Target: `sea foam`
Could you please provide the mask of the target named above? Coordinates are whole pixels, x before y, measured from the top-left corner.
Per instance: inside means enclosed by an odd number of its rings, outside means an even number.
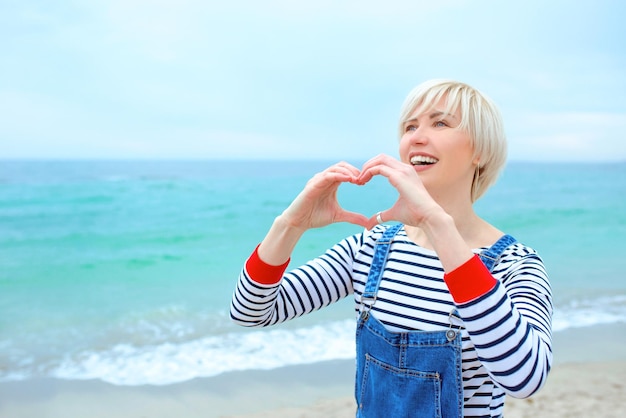
[[[98,379],[117,385],[163,385],[181,382],[199,377],[208,377],[234,371],[257,369],[270,369],[291,365],[313,363],[328,360],[353,358],[355,350],[354,335],[354,321],[347,320],[291,330],[257,330],[227,334],[218,337],[213,336],[178,344],[167,343],[145,347],[136,347],[126,344],[120,344],[106,351],[86,351],[66,357],[58,367],[50,373],[54,377],[64,379]]]
[[[353,359],[355,351],[355,320],[340,320],[308,327],[292,329],[256,329],[203,338],[178,344],[165,343],[151,346],[136,347],[122,343],[108,350],[83,352],[67,357],[51,374],[55,377],[65,379],[98,379],[117,385],[163,385],[186,381],[194,378],[215,376],[223,373],[247,370],[265,370],[286,366],[341,359]],[[559,332],[573,328],[616,323],[626,323],[626,295],[584,300],[575,300],[560,308],[555,309],[553,319],[553,332]]]

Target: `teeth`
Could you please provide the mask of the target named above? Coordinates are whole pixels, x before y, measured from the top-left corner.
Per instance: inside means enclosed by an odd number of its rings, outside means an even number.
[[[433,164],[437,162],[438,162],[438,160],[434,158],[426,156],[420,155],[416,155],[418,156],[413,156],[410,161],[412,165],[427,164]]]

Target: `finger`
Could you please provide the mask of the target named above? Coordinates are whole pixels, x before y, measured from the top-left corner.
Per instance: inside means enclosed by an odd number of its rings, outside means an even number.
[[[379,165],[386,165],[392,167],[398,167],[401,162],[395,158],[385,154],[381,154],[366,162],[361,168],[362,172],[372,167]]]
[[[346,222],[357,225],[367,228],[370,222],[370,219],[363,215],[355,212],[342,210],[338,215],[335,222]]]
[[[382,154],[366,162],[361,169],[361,173],[357,181],[360,184],[364,184],[372,179],[372,177],[376,175],[383,175],[388,178],[396,170],[402,170],[406,168],[404,163],[394,158],[387,155]],[[381,171],[381,167],[386,167],[390,170],[385,171]]]
[[[338,187],[340,183],[349,182],[353,182],[357,179],[353,174],[344,170],[340,170],[336,171],[327,170],[318,174],[311,179],[311,182],[322,187]]]
[[[383,222],[379,222],[377,214],[368,219],[366,223],[366,228],[369,230],[373,229],[376,226],[385,222],[387,220],[383,218]],[[381,217],[383,217],[382,212],[380,216]]]
[[[348,163],[344,161],[337,163],[336,166],[340,167],[347,170],[354,175],[357,176],[360,174],[360,169],[359,169],[353,165]]]
[[[391,213],[391,209],[386,209],[388,210],[381,211],[376,214],[370,218],[369,217],[368,223],[373,221],[377,224],[381,224],[395,220],[392,214]]]
[[[377,175],[381,175],[389,179],[392,174],[393,174],[394,168],[388,166],[388,165],[382,163],[380,164],[372,165],[362,171],[360,175],[357,179],[357,183],[364,184],[370,181],[373,177]]]
[[[357,180],[358,184],[364,184],[368,182],[373,176],[367,171],[372,167],[380,164],[380,161],[383,157],[383,153],[372,158],[363,164],[361,168],[359,176]]]
[[[323,173],[331,173],[346,176],[342,177],[342,181],[349,182],[355,182],[360,174],[360,170],[353,166],[348,165],[346,166],[338,164],[330,167]]]

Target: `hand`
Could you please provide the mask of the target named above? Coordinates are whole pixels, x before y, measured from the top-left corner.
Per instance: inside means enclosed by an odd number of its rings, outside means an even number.
[[[404,163],[387,155],[380,155],[370,160],[363,165],[361,172],[355,183],[362,185],[370,181],[373,176],[381,175],[387,178],[389,182],[399,193],[399,198],[391,208],[380,212],[381,218],[385,221],[398,221],[410,226],[420,226],[425,219],[432,213],[442,209],[429,194],[412,165]],[[372,229],[378,222],[375,215],[368,220],[366,227]]]
[[[344,162],[340,162],[317,174],[308,181],[304,189],[281,215],[289,225],[303,230],[321,227],[338,222],[347,222],[365,227],[369,224],[369,219],[364,215],[344,210],[339,204],[337,198],[337,190],[342,183],[365,184],[357,182],[360,172],[356,167]]]

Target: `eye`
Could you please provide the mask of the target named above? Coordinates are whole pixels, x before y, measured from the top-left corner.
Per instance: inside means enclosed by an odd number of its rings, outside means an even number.
[[[410,124],[405,127],[405,132],[411,132],[416,130],[417,128],[417,126],[413,124]]]
[[[437,127],[445,127],[449,125],[445,122],[446,121],[441,120],[437,121],[435,121],[434,126]]]

